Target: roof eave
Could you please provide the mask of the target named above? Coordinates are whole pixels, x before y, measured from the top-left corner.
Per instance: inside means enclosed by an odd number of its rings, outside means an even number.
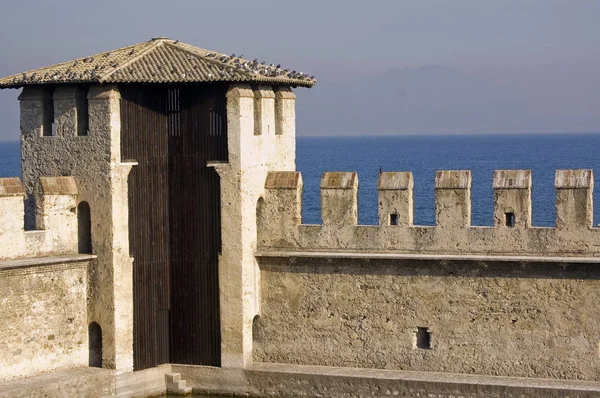
[[[178,84],[199,84],[222,83],[229,83],[234,84],[236,83],[261,84],[276,86],[287,86],[311,88],[315,85],[316,81],[300,81],[278,80],[272,80],[255,79],[251,80],[223,80],[201,81],[181,81],[177,82],[169,81],[147,81],[143,80],[137,81],[127,81],[111,80],[101,81],[97,80],[93,81],[57,81],[49,82],[8,84],[4,85],[0,84],[0,89],[18,89],[26,87],[60,85],[78,85],[101,84],[169,84],[173,85]]]

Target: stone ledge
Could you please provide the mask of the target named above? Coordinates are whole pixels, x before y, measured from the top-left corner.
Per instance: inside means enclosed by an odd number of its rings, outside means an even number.
[[[427,260],[450,261],[486,261],[505,262],[568,263],[600,263],[600,257],[570,257],[548,256],[528,256],[482,255],[453,255],[431,254],[407,253],[380,253],[344,252],[327,252],[307,251],[264,250],[255,252],[255,257],[262,258],[286,258],[290,257],[301,258],[320,258],[343,259],[366,259],[389,260]]]
[[[367,396],[380,397],[394,396],[413,397],[417,396],[443,398],[519,398],[523,397],[556,398],[568,396],[572,398],[585,398],[598,397],[600,392],[600,382],[595,382],[508,377],[394,370],[320,366],[254,362],[245,369],[231,369],[186,365],[172,365],[173,371],[180,372],[192,386],[194,393],[205,394],[224,394],[254,397],[305,397],[309,396],[358,398]]]
[[[400,380],[438,383],[469,384],[514,387],[539,388],[575,391],[587,391],[600,392],[600,382],[578,381],[551,379],[542,379],[496,376],[461,374],[434,372],[425,372],[398,370],[376,369],[341,367],[335,367],[311,365],[302,365],[275,363],[264,363],[254,362],[247,370],[255,372],[274,372],[278,373],[350,377],[389,380]]]
[[[92,397],[113,397],[116,395],[115,382],[115,372],[112,370],[84,367],[52,372],[35,376],[3,382],[0,391],[0,398],[43,397],[50,398],[83,396]]]
[[[75,254],[71,255],[65,255],[42,257],[9,260],[0,260],[0,271],[11,270],[35,267],[61,264],[76,263],[80,263],[95,259],[98,257],[96,255],[86,254]]]

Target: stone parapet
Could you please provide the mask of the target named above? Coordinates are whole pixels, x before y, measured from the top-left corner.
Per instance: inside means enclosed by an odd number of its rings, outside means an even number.
[[[378,213],[380,226],[390,225],[409,226],[413,226],[413,209],[414,205],[413,196],[414,182],[412,172],[380,172],[378,180]]]
[[[471,187],[472,179],[470,170],[444,170],[436,172],[435,181],[435,212],[437,225],[441,227],[466,227],[471,225]]]
[[[270,229],[258,230],[258,240],[264,239],[267,240],[271,234],[281,230],[289,229],[301,223],[301,198],[303,185],[301,173],[293,171],[285,171],[281,172],[268,172],[265,184],[265,193],[266,197],[271,198],[277,197],[277,199],[266,201],[261,199],[257,214],[258,224],[274,226],[274,232]],[[281,206],[284,204],[291,204],[288,206]]]
[[[38,185],[40,194],[37,204],[38,223],[43,229],[32,231],[24,231],[24,191],[23,186],[18,178],[6,178],[0,179],[0,259],[7,259],[59,254],[70,254],[77,253],[78,234],[77,229],[77,187],[73,177],[41,177]]]
[[[531,189],[532,183],[530,170],[495,170],[493,179],[494,199],[494,226],[524,228],[530,227],[532,223],[531,198]]]
[[[355,173],[324,173],[321,183],[323,225],[304,225],[296,214],[301,213],[301,176],[294,174],[296,183],[293,194],[282,192],[291,188],[272,184],[265,192],[263,207],[271,211],[270,216],[258,219],[259,249],[328,251],[453,254],[572,256],[600,256],[600,229],[592,227],[592,175],[590,170],[558,170],[556,183],[557,201],[557,228],[537,227],[531,226],[531,173],[527,170],[501,170],[494,173],[495,227],[471,226],[471,175],[469,171],[439,171],[435,177],[437,226],[415,226],[412,222],[413,205],[412,200],[413,181],[410,173],[381,173],[379,179],[379,226],[357,225],[358,214],[357,207],[358,178]]]
[[[356,225],[358,222],[358,178],[356,173],[344,172],[327,172],[322,174],[321,183],[321,193],[322,219],[324,225],[334,225],[341,226]]]
[[[556,222],[557,228],[591,228],[593,224],[593,172],[590,168],[583,170],[557,170],[555,174],[556,200]]]

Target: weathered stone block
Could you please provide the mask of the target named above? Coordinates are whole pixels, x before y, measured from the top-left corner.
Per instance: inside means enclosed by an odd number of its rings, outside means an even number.
[[[378,180],[378,204],[379,226],[390,225],[409,226],[413,226],[413,209],[414,205],[413,198],[414,182],[412,172],[380,172]]]
[[[264,200],[259,201],[259,205],[257,221],[258,227],[258,236],[259,242],[265,243],[270,242],[273,244],[281,246],[289,246],[294,234],[294,226],[301,224],[301,215],[302,205],[301,201],[303,184],[300,172],[289,171],[277,172],[268,172],[265,184],[265,195]]]
[[[321,185],[321,195],[322,217],[323,225],[328,225],[349,226],[358,224],[358,175],[354,172],[327,172],[322,174]]]
[[[465,228],[471,226],[471,189],[472,179],[470,170],[442,170],[436,172],[435,181],[435,198],[436,222],[439,227],[454,227]]]
[[[593,172],[590,168],[582,170],[557,170],[555,174],[556,202],[556,227],[560,229],[572,227],[577,228],[591,228],[593,224]]]
[[[495,170],[493,179],[494,197],[494,225],[519,228],[527,228],[531,226],[532,213],[531,200],[531,170]]]

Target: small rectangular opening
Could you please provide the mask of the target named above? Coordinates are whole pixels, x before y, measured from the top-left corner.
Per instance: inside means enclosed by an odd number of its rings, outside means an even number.
[[[398,214],[394,213],[390,214],[390,219],[389,221],[390,225],[398,225],[399,221],[399,217]]]
[[[430,349],[431,347],[431,334],[428,328],[426,327],[419,327],[417,328],[416,337],[416,347],[420,349]]]
[[[77,135],[80,136],[89,136],[89,103],[87,98],[89,89],[85,87],[82,91],[82,96],[80,104],[80,108],[78,110],[77,114],[78,118],[78,122]]]
[[[281,135],[283,134],[282,127],[283,129],[284,119],[283,108],[281,103],[281,99],[276,96],[274,107],[275,107],[275,118],[276,122],[275,129],[275,135]]]
[[[506,212],[505,215],[505,225],[508,227],[514,227],[515,225],[515,216],[514,212]]]
[[[53,94],[53,89],[48,89],[47,93],[44,97],[43,108],[43,115],[42,136],[54,136],[56,132],[55,131],[54,107]]]
[[[254,93],[254,135],[257,136],[262,135],[262,111],[263,113],[262,106],[262,99],[259,89],[258,85],[251,85],[252,89]]]

